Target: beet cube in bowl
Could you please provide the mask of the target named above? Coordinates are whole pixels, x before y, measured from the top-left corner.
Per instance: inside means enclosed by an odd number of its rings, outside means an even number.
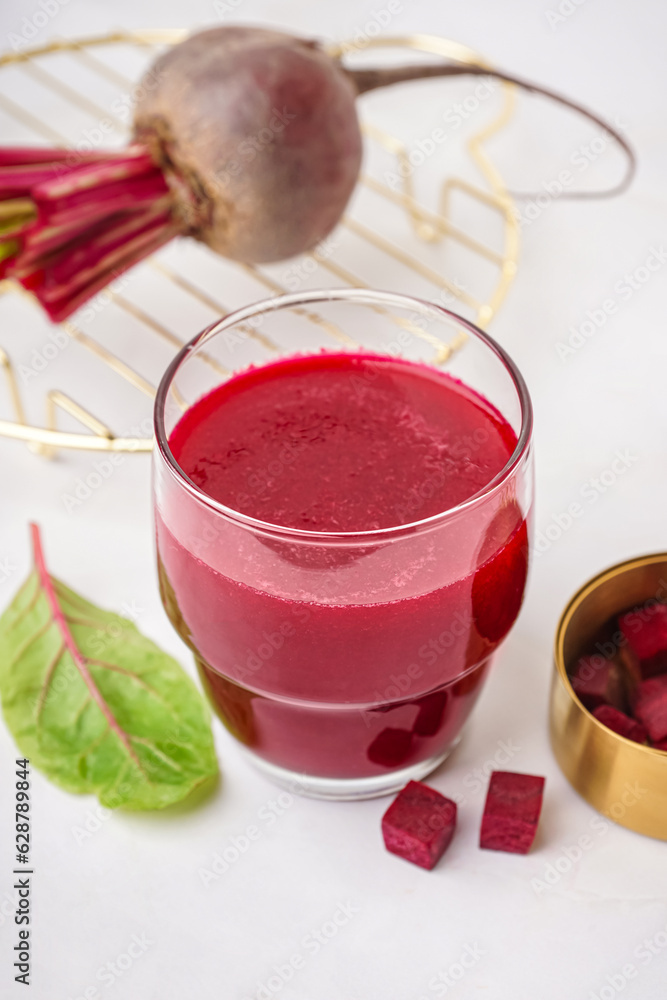
[[[638,686],[634,707],[634,717],[645,726],[651,741],[655,743],[667,740],[667,674],[645,680]]]
[[[624,658],[630,670],[638,672],[643,680],[667,672],[667,605],[658,604],[644,610],[637,609],[626,613],[619,618],[619,627],[626,640],[627,644],[623,651]]]
[[[480,833],[480,848],[523,854],[528,853],[535,837],[541,811],[545,781],[543,777],[511,772],[494,771],[491,775]]]
[[[570,678],[572,686],[583,705],[591,711],[602,705],[612,705],[620,710],[624,705],[623,682],[619,665],[599,654],[579,658]]]
[[[637,743],[645,743],[648,735],[645,726],[610,705],[602,705],[594,710],[593,714],[595,718],[608,728],[620,735]]]
[[[432,869],[450,844],[455,830],[457,813],[456,803],[420,782],[410,781],[387,809],[382,820],[382,833],[387,850],[425,869]]]

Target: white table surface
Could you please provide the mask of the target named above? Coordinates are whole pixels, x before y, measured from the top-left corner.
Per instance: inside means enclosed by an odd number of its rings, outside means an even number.
[[[96,799],[68,794],[33,774],[33,972],[30,993],[12,981],[12,950],[17,934],[11,918],[13,740],[0,723],[0,996],[55,1000],[86,997],[114,1000],[237,1000],[278,996],[283,1000],[403,1000],[440,996],[516,1000],[582,998],[664,1000],[667,975],[667,846],[611,824],[604,829],[562,776],[548,746],[546,718],[554,627],[565,601],[586,578],[621,558],[665,548],[667,338],[664,305],[666,268],[656,271],[578,351],[561,360],[556,347],[608,297],[626,272],[633,272],[667,236],[665,121],[667,7],[655,0],[563,0],[561,20],[555,23],[556,0],[404,0],[388,31],[439,33],[468,43],[504,67],[562,89],[623,124],[641,156],[638,178],[629,193],[615,202],[553,203],[524,232],[519,277],[490,331],[508,348],[525,374],[536,407],[537,527],[542,531],[574,501],[582,501],[584,514],[535,561],[522,616],[503,648],[459,751],[430,781],[441,793],[463,795],[458,834],[443,862],[429,874],[384,852],[379,831],[386,800],[343,805],[295,798],[270,823],[266,817],[280,793],[243,761],[220,723],[213,724],[224,779],[218,793],[198,808],[151,815],[97,815]],[[32,456],[22,445],[0,439],[2,469],[0,557],[11,570],[0,575],[0,604],[7,603],[29,566],[27,520],[40,521],[52,571],[105,607],[136,603],[140,627],[192,670],[190,658],[172,630],[159,602],[153,562],[148,459],[131,455],[91,498],[69,515],[60,499],[92,466],[95,456],[69,454],[50,464]],[[477,835],[483,797],[473,771],[491,761],[502,742],[514,748],[509,768],[547,775],[546,798],[538,841],[527,857],[478,850]],[[219,18],[207,0],[61,0],[62,6],[33,40],[98,33],[116,26],[199,26]],[[347,37],[385,4],[342,0],[242,0],[228,19],[277,24],[316,35]],[[48,327],[37,310],[17,300],[3,305],[0,341],[19,363],[46,340]],[[199,872],[253,823],[262,834],[228,871],[205,886]],[[5,0],[0,9],[0,46],[40,9],[37,0]],[[628,470],[592,502],[581,491],[610,465],[619,450],[630,454]],[[587,833],[587,850],[544,892],[535,884]],[[317,946],[315,933],[337,914],[341,927]],[[272,977],[297,954],[302,960],[287,982]],[[105,973],[138,936],[132,961]]]

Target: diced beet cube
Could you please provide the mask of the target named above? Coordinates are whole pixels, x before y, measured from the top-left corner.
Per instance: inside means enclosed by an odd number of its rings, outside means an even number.
[[[652,742],[656,743],[667,739],[667,674],[645,680],[639,685],[634,706],[634,715],[646,728]]]
[[[573,687],[579,699],[585,707],[592,711],[601,705],[611,705],[621,709],[624,705],[623,683],[620,668],[615,662],[607,659],[599,654],[581,657],[578,661],[570,679]]]
[[[643,679],[649,678],[667,672],[667,605],[657,604],[649,608],[630,611],[620,617],[619,626],[628,643],[624,650],[626,661],[634,661]]]
[[[661,750],[667,752],[667,738],[666,740],[658,741],[654,742],[651,744],[653,748]]]
[[[645,743],[648,736],[645,726],[610,705],[602,705],[595,709],[593,713],[594,717],[609,729],[626,738],[638,743]]]
[[[491,775],[481,826],[480,848],[524,854],[528,852],[534,841],[541,811],[545,781],[543,777],[511,772],[494,771]]]
[[[456,803],[420,782],[410,781],[385,812],[382,821],[382,831],[386,849],[417,865],[429,870],[433,868],[451,842],[456,825],[457,809]]]

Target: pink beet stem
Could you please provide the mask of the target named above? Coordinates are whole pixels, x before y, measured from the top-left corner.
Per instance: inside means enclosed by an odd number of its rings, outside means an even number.
[[[0,149],[0,201],[12,197],[30,194],[35,187],[45,183],[62,181],[63,174],[70,174],[81,169],[108,159],[108,155],[101,152],[82,154],[68,150],[39,150],[40,156],[36,157],[33,150],[18,148]],[[124,149],[118,158],[124,161],[128,158]],[[74,159],[74,164],[66,163],[68,159]]]
[[[25,288],[32,291],[40,289],[43,297],[47,300],[54,296],[68,295],[80,285],[86,284],[89,274],[95,270],[91,263],[91,256],[88,251],[92,242],[104,235],[110,236],[119,242],[115,234],[120,231],[121,243],[128,227],[145,229],[145,217],[138,218],[132,213],[121,213],[111,219],[104,219],[93,228],[87,230],[69,243],[58,247],[50,252],[42,253],[38,251],[30,253],[22,253],[20,258],[11,271],[11,276],[22,283]],[[97,248],[97,261],[103,256],[104,248]]]
[[[129,252],[139,248],[153,236],[155,230],[161,228],[169,222],[169,214],[148,211],[142,216],[126,215],[120,218],[111,229],[104,227],[92,240],[85,238],[75,241],[73,246],[47,257],[43,262],[37,261],[28,275],[16,275],[22,280],[28,278],[31,290],[40,289],[40,300],[46,302],[70,296],[86,285],[101,271],[110,269]]]
[[[53,179],[57,163],[54,161],[38,165],[0,166],[0,199],[4,200],[29,194],[35,186]]]
[[[162,226],[169,221],[168,213],[153,210],[149,210],[144,213],[119,219],[117,224],[110,228],[104,228],[84,245],[75,247],[48,266],[49,270],[57,284],[67,288],[68,283],[74,282],[74,287],[86,283],[89,275],[96,273],[100,266],[105,268],[112,265],[115,258],[125,253],[135,241],[157,226]]]
[[[110,216],[104,215],[98,218],[85,216],[81,219],[78,213],[73,213],[71,220],[58,225],[41,226],[34,224],[25,231],[22,263],[28,265],[56,249],[65,250],[76,238],[86,234],[91,238],[110,225]],[[171,201],[169,195],[150,203],[150,208],[157,213],[170,210]],[[122,216],[128,216],[129,212],[123,212]],[[117,213],[120,219],[121,213]]]
[[[128,270],[140,261],[155,252],[178,235],[182,230],[170,223],[162,226],[154,234],[151,240],[115,262],[109,269],[100,272],[94,277],[89,280],[88,284],[74,295],[64,296],[56,300],[44,301],[39,291],[35,293],[52,321],[58,323],[68,318],[73,312],[123,273]]]
[[[94,220],[84,219],[79,227],[63,230],[59,239],[53,235],[53,228],[43,231],[52,233],[51,239],[43,243],[39,241],[40,231],[35,236],[30,246],[26,238],[20,261],[15,262],[14,275],[19,281],[42,271],[51,270],[61,261],[70,258],[73,251],[80,247],[85,246],[101,234],[136,219],[136,213],[126,211]]]
[[[26,288],[34,292],[50,314],[54,309],[60,314],[69,302],[76,300],[79,304],[86,299],[85,290],[94,286],[99,288],[99,276],[103,274],[113,275],[127,269],[133,263],[137,262],[176,235],[178,231],[173,225],[169,217],[164,215],[157,218],[152,226],[146,227],[130,241],[120,242],[115,250],[99,259],[95,268],[87,268],[85,275],[81,279],[76,272],[72,280],[65,283],[56,281],[49,266],[37,267],[27,275],[17,276],[14,272],[10,272],[13,277],[17,277]]]
[[[78,191],[96,189],[104,185],[150,173],[160,173],[159,169],[146,151],[140,153],[136,152],[124,157],[78,167],[61,177],[47,181],[34,192],[35,196],[41,198],[63,198]]]
[[[70,158],[74,158],[79,161],[86,162],[108,158],[113,152],[107,150],[103,151],[80,152],[65,148],[39,147],[0,147],[0,167],[49,162],[63,162]],[[126,154],[126,150],[120,150],[121,154]]]
[[[168,183],[144,146],[137,143],[123,150],[79,156],[68,150],[6,150],[0,157],[0,202],[7,202],[7,192],[28,193],[38,218],[6,208],[2,225],[7,236],[22,238],[0,241],[0,272],[19,281],[27,289],[33,291],[54,322],[64,319],[115,276],[135,264],[184,230],[172,216],[173,198]]]
[[[31,244],[39,243],[42,231],[47,232],[49,240],[56,229],[61,229],[66,233],[70,228],[91,229],[99,224],[103,224],[123,214],[133,214],[142,213],[156,204],[170,203],[170,198],[163,193],[157,193],[151,198],[128,198],[122,193],[117,199],[106,202],[92,201],[78,208],[69,209],[61,213],[53,213],[43,212],[41,205],[36,223],[31,231],[32,235]]]
[[[27,264],[30,260],[35,259],[57,248],[63,248],[79,236],[87,232],[93,233],[109,222],[106,216],[96,221],[86,217],[55,226],[41,226],[34,224],[25,232],[24,240],[23,262]]]
[[[143,204],[152,202],[168,193],[169,189],[162,175],[157,172],[154,176],[122,181],[104,186],[94,191],[86,190],[73,193],[67,197],[53,199],[42,195],[43,188],[36,189],[33,195],[38,210],[40,224],[49,225],[61,225],[74,217],[86,216],[91,218],[114,214],[120,210],[143,207]]]

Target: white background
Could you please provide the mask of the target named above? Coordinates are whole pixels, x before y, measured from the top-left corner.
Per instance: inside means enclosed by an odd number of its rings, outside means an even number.
[[[217,794],[197,808],[163,815],[107,815],[83,841],[79,832],[94,815],[96,800],[68,795],[34,774],[32,793],[35,847],[32,997],[37,1000],[97,997],[114,1000],[248,999],[298,952],[304,966],[270,995],[288,1000],[408,1000],[440,995],[497,1000],[611,997],[620,991],[627,1000],[662,1000],[666,993],[667,947],[648,961],[637,949],[667,929],[667,846],[614,827],[594,827],[596,815],[562,778],[548,746],[546,720],[552,641],[557,618],[570,594],[593,573],[622,558],[665,548],[667,337],[665,331],[665,266],[631,296],[593,337],[566,359],[556,349],[614,290],[614,285],[663,243],[667,226],[665,122],[667,8],[657,0],[589,0],[561,5],[569,14],[553,25],[556,0],[405,0],[388,31],[437,33],[465,42],[506,68],[561,89],[622,122],[640,157],[639,177],[629,193],[616,202],[553,203],[524,231],[519,277],[490,331],[507,347],[525,374],[536,409],[537,526],[542,532],[576,500],[585,513],[534,561],[528,597],[458,752],[430,781],[442,793],[463,795],[458,834],[443,862],[430,874],[384,853],[379,830],[386,800],[342,805],[295,799],[271,825],[261,818],[278,793],[243,761],[219,723],[214,726],[224,780]],[[93,466],[94,455],[67,455],[47,464],[16,443],[0,440],[2,494],[0,556],[10,568],[0,583],[0,603],[7,603],[29,566],[27,519],[41,522],[51,570],[86,595],[112,609],[133,601],[141,610],[139,626],[191,669],[189,657],[172,631],[159,603],[153,564],[148,459],[130,455],[101,489],[71,514],[61,498]],[[496,753],[500,740],[517,748],[509,768],[547,775],[546,801],[537,843],[527,858],[478,850],[476,843],[483,798],[470,775]],[[84,35],[124,27],[193,27],[220,20],[208,0],[70,0],[32,42],[57,34]],[[229,20],[264,21],[314,35],[349,38],[384,4],[353,0],[243,0]],[[16,936],[11,911],[13,740],[0,724],[0,994],[14,998],[27,992],[12,982],[11,958]],[[46,339],[48,327],[36,309],[3,304],[0,342],[19,364]],[[227,872],[205,888],[198,872],[251,824],[261,827],[261,837]],[[609,468],[619,448],[632,456],[628,470],[592,504],[581,496],[587,482]],[[0,47],[40,8],[36,1],[4,0],[0,12]],[[583,835],[590,834],[591,846],[554,885],[542,892],[531,886]],[[125,952],[134,935],[147,937],[148,949],[110,986],[97,972]],[[332,918],[341,902],[357,912],[317,954],[304,938]],[[435,976],[459,973],[458,961],[467,947],[482,955],[456,985],[436,988]],[[58,383],[56,362],[39,389]],[[638,971],[626,984],[620,971],[628,962]]]

